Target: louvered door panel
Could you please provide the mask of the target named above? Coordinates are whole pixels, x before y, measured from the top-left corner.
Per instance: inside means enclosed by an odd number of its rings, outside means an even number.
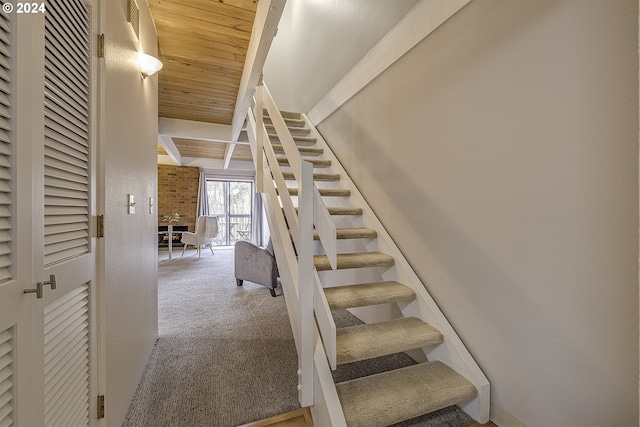
[[[89,424],[89,400],[90,392],[89,385],[90,377],[89,338],[90,328],[89,305],[89,285],[84,285],[47,305],[45,312],[45,426],[85,426]]]
[[[14,337],[13,328],[0,332],[0,427],[7,427],[14,426],[14,404],[15,400],[14,395],[14,362],[15,358],[14,351]]]
[[[14,149],[12,127],[14,111],[12,104],[14,83],[11,79],[14,60],[13,55],[14,26],[9,14],[2,13],[0,17],[0,283],[12,279],[12,273],[13,255],[12,251],[13,229],[12,206],[13,170],[12,166],[14,161],[13,150]],[[0,1],[0,5],[4,5],[5,1]]]
[[[90,153],[89,149],[90,133],[90,27],[90,10],[83,0],[48,0],[45,27],[45,241],[45,265],[49,266],[89,252],[90,235],[89,231],[90,211],[89,207],[90,193]]]

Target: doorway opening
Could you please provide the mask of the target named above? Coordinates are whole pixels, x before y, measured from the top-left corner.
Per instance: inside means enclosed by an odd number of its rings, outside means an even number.
[[[222,246],[229,246],[233,245],[240,240],[251,240],[252,227],[253,201],[253,181],[244,180],[223,180],[207,178],[206,184],[210,215],[218,216],[219,220],[219,232],[214,242],[215,245]]]

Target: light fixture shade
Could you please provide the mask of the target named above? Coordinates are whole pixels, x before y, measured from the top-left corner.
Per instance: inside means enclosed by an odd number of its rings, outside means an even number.
[[[156,58],[150,55],[148,55],[142,52],[138,52],[138,61],[139,65],[143,78],[149,77],[159,71],[163,66],[162,62]]]

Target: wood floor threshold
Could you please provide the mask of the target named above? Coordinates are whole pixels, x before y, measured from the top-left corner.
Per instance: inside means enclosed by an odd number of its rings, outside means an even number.
[[[266,419],[239,426],[240,427],[313,427],[313,423],[310,411],[308,407],[300,409]]]
[[[238,427],[313,427],[312,417],[309,408],[305,407],[294,411],[272,417],[267,419],[254,422],[240,426]],[[499,427],[491,421],[485,424],[481,424],[475,421],[461,425],[460,427]]]

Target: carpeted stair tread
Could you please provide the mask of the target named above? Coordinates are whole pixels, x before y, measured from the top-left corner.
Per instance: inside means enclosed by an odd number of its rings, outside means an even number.
[[[312,163],[314,167],[324,168],[325,167],[330,167],[331,165],[331,161],[332,160],[303,158],[303,160]],[[277,157],[278,163],[283,165],[287,165],[289,164],[289,160],[285,157]]]
[[[307,155],[319,155],[323,154],[324,150],[322,148],[304,147],[298,147],[298,151],[302,154]],[[273,146],[274,152],[279,153],[284,153],[284,148],[282,145],[278,144],[274,144]]]
[[[304,119],[302,118],[300,113],[296,112],[294,112],[280,111],[280,114],[285,121],[290,120],[296,121],[300,121],[304,122]],[[264,120],[268,120],[271,121],[270,115],[269,114],[267,110],[265,108],[263,115]]]
[[[335,197],[347,197],[351,195],[350,190],[346,189],[319,189],[320,196]],[[290,187],[288,188],[290,196],[298,196],[298,188]]]
[[[294,128],[289,128],[290,133],[294,136],[308,136],[310,133],[310,129],[306,127],[292,127]],[[269,134],[276,134],[275,126],[271,124],[265,124],[266,129]]]
[[[361,215],[364,213],[363,212],[362,208],[352,207],[328,207],[328,212],[329,210],[330,215]]]
[[[330,215],[353,215],[358,216],[363,214],[363,212],[362,208],[350,207],[327,207],[328,211]],[[297,213],[298,208],[295,208]]]
[[[349,427],[366,427],[387,426],[472,399],[477,396],[477,389],[466,379],[441,362],[433,361],[336,384],[338,395]]]
[[[305,127],[306,125],[304,119],[296,119],[285,117],[284,119],[288,127]]]
[[[350,363],[373,358],[406,351],[429,345],[435,345],[443,342],[443,336],[439,330],[414,317],[407,317],[384,322],[365,324],[338,329],[336,333],[337,359],[338,364]]]
[[[336,228],[336,239],[355,239],[376,238],[377,234],[376,230],[371,229],[362,227],[357,228]],[[319,240],[319,235],[317,230],[314,230],[313,235],[314,240]]]
[[[297,119],[301,119],[301,113],[299,112],[295,112],[283,110],[280,110],[281,114],[283,117]]]
[[[281,114],[283,118],[287,118],[300,119],[301,117],[301,113],[299,112],[293,112],[284,110],[280,110],[280,114]],[[269,115],[268,111],[265,107],[263,110],[263,116],[265,117],[269,117]]]
[[[302,136],[297,136],[293,135],[293,139],[297,146],[307,146],[314,145],[317,141],[318,140],[314,137]],[[275,134],[268,134],[269,138],[272,142],[279,142],[279,137]]]
[[[314,181],[339,181],[341,177],[340,178],[340,174],[315,173],[313,175]],[[293,172],[287,171],[282,172],[284,180],[291,180],[295,179]]]
[[[394,265],[395,261],[392,256],[378,252],[366,252],[362,253],[337,254],[337,269],[344,269],[363,268],[372,267],[389,267]],[[324,255],[316,255],[314,258],[314,265],[318,271],[332,270],[328,258]]]
[[[407,286],[395,281],[378,282],[359,284],[325,288],[324,291],[329,307],[333,310],[338,310],[379,304],[391,302],[410,301],[414,300],[416,296],[415,292]]]
[[[304,119],[296,119],[288,117],[283,117],[284,120],[288,127],[304,127],[305,123]],[[267,123],[272,123],[272,121],[270,117],[266,116],[264,118],[264,122]]]

